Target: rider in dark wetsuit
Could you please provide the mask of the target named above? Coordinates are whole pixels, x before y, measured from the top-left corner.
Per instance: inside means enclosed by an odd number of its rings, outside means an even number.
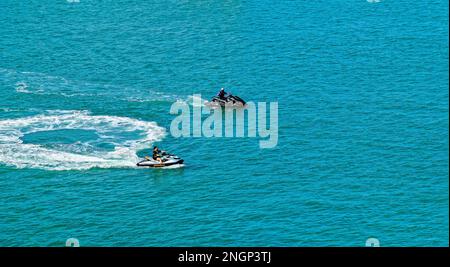
[[[220,99],[225,100],[226,100],[226,96],[229,94],[225,92],[224,89],[225,88],[221,88],[218,94],[217,95]]]
[[[161,150],[159,150],[157,146],[154,146],[153,150],[153,154],[152,158],[155,160],[156,160],[160,162],[162,162],[161,156],[160,152],[161,154]]]

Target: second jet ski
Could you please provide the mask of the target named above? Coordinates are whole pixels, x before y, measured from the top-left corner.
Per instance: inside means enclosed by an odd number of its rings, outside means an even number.
[[[222,87],[221,89],[217,95],[218,96],[213,97],[211,101],[206,103],[206,105],[211,106],[221,106],[223,107],[228,106],[232,106],[243,107],[247,104],[246,103],[243,99],[237,96],[235,96],[230,93],[226,93]]]

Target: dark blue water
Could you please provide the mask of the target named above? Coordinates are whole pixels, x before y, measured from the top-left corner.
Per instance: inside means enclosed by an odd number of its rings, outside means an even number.
[[[382,246],[448,246],[449,94],[448,1],[383,0],[371,3],[364,0],[332,1],[78,1],[19,1],[5,0],[0,2],[0,246],[64,246],[67,238],[77,238],[82,246],[362,246],[369,237],[379,238]],[[220,87],[253,102],[279,102],[279,139],[276,148],[260,149],[259,138],[172,138],[169,129],[174,116],[168,112],[175,101],[190,103],[195,92],[206,98],[212,97]],[[185,158],[184,169],[139,169],[133,166],[154,143]]]

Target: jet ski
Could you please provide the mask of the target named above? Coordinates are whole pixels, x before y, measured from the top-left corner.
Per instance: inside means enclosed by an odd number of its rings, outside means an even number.
[[[220,106],[224,107],[227,105],[239,107],[244,107],[246,104],[246,102],[242,99],[240,97],[229,94],[223,99],[217,96],[213,97],[211,101],[206,103],[207,105],[212,106]]]
[[[184,160],[179,157],[175,155],[164,152],[163,151],[161,158],[162,162],[160,162],[150,157],[146,157],[145,159],[141,161],[136,164],[139,168],[140,167],[159,168],[173,166],[173,167],[177,166],[181,166],[184,162]]]

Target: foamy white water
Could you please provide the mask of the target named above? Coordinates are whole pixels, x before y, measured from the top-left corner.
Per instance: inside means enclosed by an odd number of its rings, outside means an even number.
[[[154,122],[143,121],[125,117],[109,116],[95,116],[86,111],[50,111],[45,114],[34,116],[14,119],[0,120],[0,163],[19,168],[37,168],[49,170],[78,170],[94,168],[106,168],[133,167],[137,161],[136,152],[153,142],[161,140],[165,134],[165,129]],[[111,138],[111,133],[140,131],[139,138],[131,140],[113,140],[114,150],[109,152],[99,151],[91,151],[83,153],[69,152],[43,146],[39,144],[28,144],[23,142],[21,138],[28,134],[44,131],[65,130],[70,129],[95,131],[100,137],[105,136]]]

